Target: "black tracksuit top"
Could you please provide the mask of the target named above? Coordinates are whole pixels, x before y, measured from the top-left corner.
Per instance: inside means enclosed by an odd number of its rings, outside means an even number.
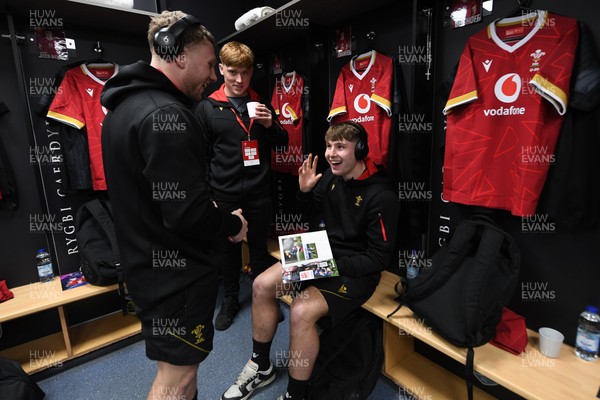
[[[222,213],[213,205],[206,182],[206,145],[204,132],[193,112],[193,102],[177,89],[165,75],[145,62],[139,62],[122,68],[116,76],[106,82],[100,102],[109,110],[103,122],[102,142],[104,163],[109,195],[113,208],[117,240],[120,250],[125,278],[134,301],[143,309],[151,308],[169,296],[205,277],[209,283],[216,278],[216,241],[238,233],[242,223],[237,216]]]
[[[328,168],[311,192],[305,193],[299,191],[297,195],[298,205],[304,217],[313,222],[320,219],[324,222],[334,257],[341,276],[355,278],[374,276],[379,280],[379,273],[387,267],[395,267],[396,259],[395,255],[400,205],[397,192],[390,183],[385,172],[367,159],[367,162],[371,175],[364,179],[345,181],[342,177],[334,175]]]
[[[272,197],[271,180],[271,150],[278,146],[288,146],[288,133],[280,124],[269,101],[262,98],[253,90],[249,88],[250,101],[257,101],[267,106],[272,111],[272,125],[268,130],[258,123],[253,123],[250,132],[250,139],[258,141],[258,149],[260,161],[260,165],[254,166],[244,166],[242,155],[242,142],[248,139],[248,134],[237,121],[235,111],[247,129],[250,124],[250,119],[247,113],[239,114],[227,98],[222,84],[220,89],[211,94],[208,99],[202,101],[196,109],[196,114],[207,132],[209,145],[209,174],[208,181],[215,199],[219,200],[234,201],[242,200],[246,196],[252,196],[256,198]]]

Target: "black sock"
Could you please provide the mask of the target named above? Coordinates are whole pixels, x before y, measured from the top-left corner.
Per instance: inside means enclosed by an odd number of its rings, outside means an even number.
[[[253,339],[253,347],[252,356],[251,360],[258,364],[259,370],[263,371],[269,369],[271,364],[270,359],[270,350],[272,341],[270,341],[265,343],[259,342]]]
[[[294,400],[303,400],[305,397],[306,390],[308,386],[308,380],[297,380],[289,376],[287,390],[287,398]]]

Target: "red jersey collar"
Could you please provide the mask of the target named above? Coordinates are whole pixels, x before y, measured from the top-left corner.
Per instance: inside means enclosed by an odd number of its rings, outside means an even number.
[[[361,175],[359,176],[357,180],[364,180],[373,175],[379,171],[375,163],[368,157],[364,159],[365,167],[365,169]]]
[[[212,93],[212,94],[208,97],[217,101],[225,102],[229,102],[224,90],[225,88],[225,84],[223,83],[220,88]],[[250,87],[248,89],[248,93],[251,101],[259,101],[260,99],[260,95]]]

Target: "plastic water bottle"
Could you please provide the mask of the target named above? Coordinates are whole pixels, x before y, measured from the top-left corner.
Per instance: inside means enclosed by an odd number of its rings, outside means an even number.
[[[43,248],[38,250],[36,257],[36,263],[38,271],[39,278],[41,283],[51,282],[54,278],[54,273],[52,264],[50,256],[48,252]]]
[[[412,249],[410,256],[410,257],[407,263],[407,279],[413,279],[417,277],[419,273],[419,268],[416,251]]]
[[[588,306],[585,311],[580,314],[579,321],[579,325],[577,331],[575,352],[577,356],[586,361],[594,361],[597,359],[600,339],[600,317],[598,314],[598,308],[593,306]]]

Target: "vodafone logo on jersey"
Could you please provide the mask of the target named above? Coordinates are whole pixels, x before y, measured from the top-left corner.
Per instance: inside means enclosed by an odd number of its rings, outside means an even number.
[[[292,110],[289,104],[288,102],[284,103],[281,109],[281,115],[286,119],[282,121],[279,122],[284,125],[289,124],[293,124],[294,119],[295,119],[291,112]]]
[[[509,73],[501,77],[495,84],[494,91],[496,98],[504,103],[512,103],[516,101],[519,96],[521,89],[521,80],[520,76],[516,73]]]
[[[282,107],[282,114],[285,118],[290,119],[294,118],[293,117],[289,109],[289,103],[286,102]]]
[[[369,97],[369,96],[363,93],[364,94],[359,94],[354,100],[354,108],[358,113],[365,114],[370,111],[371,101]]]
[[[370,111],[371,105],[371,99],[367,94],[361,93],[354,100],[353,105],[356,112],[363,115],[358,117],[349,119],[355,122],[360,123],[371,122],[375,120],[375,115],[364,115]]]
[[[504,103],[513,103],[518,99],[521,89],[521,77],[516,73],[504,74],[501,78],[499,78],[494,87],[494,93],[497,99]],[[525,107],[516,107],[512,105],[509,107],[502,106],[498,108],[484,109],[483,112],[486,117],[520,115],[524,115],[526,110]]]

